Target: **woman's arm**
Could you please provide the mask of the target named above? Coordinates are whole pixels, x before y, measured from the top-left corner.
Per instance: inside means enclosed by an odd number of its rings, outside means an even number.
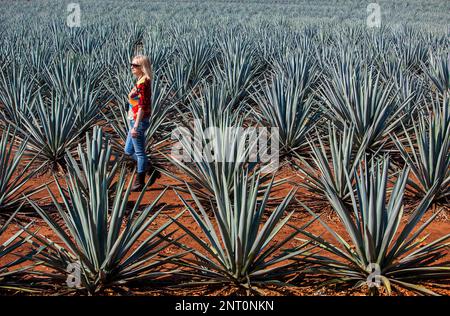
[[[143,115],[143,110],[140,108],[139,107],[137,114],[134,126],[132,128],[131,133],[133,138],[136,138],[138,136],[137,127],[138,127]]]

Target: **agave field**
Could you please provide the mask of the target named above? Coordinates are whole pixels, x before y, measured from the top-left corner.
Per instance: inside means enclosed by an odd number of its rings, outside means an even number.
[[[0,293],[6,295],[190,295],[450,295],[450,61],[448,1],[380,1],[382,27],[367,27],[367,4],[359,1],[248,1],[227,3],[218,1],[78,1],[80,26],[68,26],[68,1],[1,1],[0,29]],[[147,155],[161,177],[138,193],[130,191],[136,174],[134,163],[122,152],[130,125],[127,120],[128,96],[134,81],[129,64],[136,53],[149,56],[153,68],[150,126],[146,133]],[[252,159],[251,142],[245,131],[264,127],[278,135],[277,168],[268,173],[259,157]],[[174,130],[191,131],[196,144],[209,145],[209,152],[191,144]],[[172,156],[173,147],[191,152],[194,159],[188,161]],[[208,134],[208,127],[215,127],[214,137]],[[227,127],[241,127],[242,134]]]

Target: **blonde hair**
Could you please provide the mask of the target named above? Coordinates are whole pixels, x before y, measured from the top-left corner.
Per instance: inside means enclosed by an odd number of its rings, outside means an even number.
[[[152,67],[150,61],[150,60],[147,56],[143,55],[137,55],[132,59],[135,60],[140,65],[141,65],[144,76],[145,76],[150,80],[152,80]]]

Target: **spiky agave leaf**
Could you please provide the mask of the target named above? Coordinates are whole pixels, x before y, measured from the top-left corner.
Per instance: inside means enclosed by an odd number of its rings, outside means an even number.
[[[231,99],[227,93],[222,91],[216,86],[209,86],[200,98],[193,100],[190,105],[192,116],[184,116],[183,121],[172,134],[172,139],[176,141],[169,156],[166,155],[167,159],[180,169],[194,181],[189,184],[199,198],[206,199],[213,198],[214,186],[226,185],[231,191],[235,171],[246,166],[252,170],[259,163],[267,167],[267,172],[263,179],[269,180],[271,168],[275,171],[278,167],[278,148],[272,143],[276,144],[274,136],[262,133],[260,129],[253,127],[244,127],[245,115],[239,114],[245,105],[233,108]],[[266,147],[270,147],[270,153],[264,151],[261,140],[268,138],[272,140],[271,144],[266,143]],[[167,175],[184,183],[182,179],[175,174],[167,171],[162,171]],[[275,181],[276,186],[283,183],[285,179]],[[178,190],[185,191],[181,186]]]
[[[380,78],[380,74],[376,74],[374,70],[344,60],[339,62],[332,70],[331,80],[325,81],[320,90],[320,95],[328,111],[326,116],[338,126],[350,125],[354,126],[356,139],[361,146],[365,146],[367,149],[375,152],[381,149],[389,138],[389,134],[394,131],[399,127],[404,116],[406,115],[404,110],[410,101],[410,98],[402,102],[396,97],[395,89],[395,84],[392,82],[383,83]]]
[[[72,151],[75,147],[80,137],[89,127],[92,122],[86,122],[84,126],[78,126],[74,124],[79,116],[80,110],[76,103],[70,103],[66,98],[62,98],[58,93],[52,93],[49,98],[39,94],[36,101],[28,107],[24,114],[20,113],[23,119],[21,128],[18,128],[20,137],[24,139],[28,138],[26,150],[26,155],[34,157],[48,167],[55,169],[66,166],[64,158],[67,151]]]
[[[0,214],[9,209],[20,204],[24,197],[32,195],[39,191],[43,187],[39,186],[32,189],[26,186],[27,182],[38,172],[44,167],[42,165],[32,169],[33,159],[26,164],[22,164],[24,160],[24,153],[28,144],[26,139],[21,141],[16,135],[17,131],[13,131],[12,127],[9,127],[2,131],[0,141]]]
[[[201,82],[202,78],[192,78],[192,74],[193,70],[189,63],[183,59],[179,59],[165,66],[164,71],[165,76],[172,88],[173,93],[175,94],[177,98],[184,102],[188,100],[187,99],[191,94],[198,86]]]
[[[216,81],[221,83],[222,87],[230,96],[232,100],[232,105],[237,104],[248,96],[248,90],[260,71],[261,66],[259,62],[256,54],[249,41],[245,39],[242,35],[235,36],[231,33],[227,33],[221,40],[218,40],[218,45],[221,51],[220,58],[217,59],[212,69]]]
[[[92,134],[92,139],[88,132],[86,135],[86,146],[84,147],[79,143],[77,147],[77,157],[72,156],[70,152],[68,152],[65,158],[67,162],[67,166],[70,171],[70,174],[77,178],[81,188],[86,196],[89,195],[89,179],[94,178],[97,171],[97,174],[102,166],[101,176],[106,178],[105,184],[112,192],[116,180],[114,179],[117,173],[118,163],[118,154],[114,152],[109,138],[105,137],[102,129],[95,126]],[[95,164],[100,166],[96,168],[89,168]]]
[[[409,73],[401,68],[399,63],[395,70],[385,79],[389,81],[392,79],[395,81],[396,89],[399,93],[397,95],[400,103],[407,102],[407,104],[403,111],[404,115],[404,122],[408,123],[413,117],[413,115],[417,113],[416,109],[421,107],[423,103],[425,93],[426,93],[425,85],[423,79],[413,73]],[[408,102],[406,101],[411,100]]]
[[[161,148],[161,144],[168,140],[173,129],[173,121],[172,112],[174,111],[174,107],[178,104],[179,100],[172,92],[173,86],[164,84],[161,77],[154,77],[152,84],[151,101],[151,114],[149,119],[150,123],[149,127],[146,131],[146,149],[152,153],[156,153],[156,147]]]
[[[425,41],[424,41],[419,38],[423,35],[416,30],[412,28],[405,28],[403,32],[399,32],[394,41],[394,52],[398,61],[402,64],[402,68],[415,72],[419,71],[421,66],[423,62],[427,60],[428,48]]]
[[[4,71],[1,71],[0,84],[0,109],[4,114],[0,113],[1,120],[10,121],[13,123],[20,126],[22,118],[19,114],[25,112],[27,106],[32,103],[36,93],[36,86],[34,83],[34,75],[29,73],[23,64],[21,65],[14,61],[4,66]]]
[[[73,85],[71,89],[72,93],[67,96],[71,98],[70,102],[76,104],[79,109],[79,114],[75,123],[76,126],[81,129],[86,128],[86,126],[92,126],[101,116],[101,112],[106,105],[109,104],[112,99],[110,95],[106,93],[106,90],[100,80],[105,77],[105,71],[99,71],[99,69],[88,69],[85,64],[86,69],[84,71],[89,71],[91,75],[89,76],[85,76],[76,81],[75,85]]]
[[[210,43],[197,37],[192,38],[185,38],[180,41],[177,52],[179,57],[165,67],[165,75],[167,79],[178,99],[182,100],[184,102],[190,94],[198,85],[203,80],[204,80],[210,76],[210,65],[214,57],[214,51]]]
[[[146,33],[144,36],[143,43],[144,41],[144,54],[148,56],[151,62],[152,68],[155,74],[158,74],[169,61],[171,56],[173,52],[170,46],[164,43],[164,40],[161,33],[157,33],[156,35]]]
[[[298,269],[289,259],[310,250],[308,243],[287,249],[282,249],[299,233],[295,231],[279,241],[274,240],[292,216],[293,212],[285,215],[288,205],[295,193],[293,188],[284,199],[271,213],[265,221],[263,216],[267,211],[267,204],[272,186],[272,181],[265,189],[263,199],[258,198],[262,183],[259,171],[250,173],[248,169],[243,168],[235,171],[232,190],[228,189],[226,185],[214,189],[214,196],[218,204],[212,208],[213,216],[206,212],[204,207],[195,194],[188,185],[189,192],[195,202],[195,207],[188,203],[182,196],[178,195],[202,232],[203,237],[178,221],[174,220],[192,239],[199,247],[198,251],[187,246],[182,247],[189,250],[195,255],[193,259],[188,258],[179,260],[179,264],[192,268],[192,274],[200,278],[200,282],[215,283],[226,283],[251,289],[253,284],[275,283]],[[308,227],[314,220],[304,224],[303,228]]]
[[[422,200],[420,204],[410,215],[406,224],[401,229],[400,225],[404,215],[403,199],[409,171],[407,168],[400,172],[388,198],[388,179],[389,159],[385,157],[380,161],[362,162],[359,167],[359,175],[355,169],[355,193],[349,178],[347,182],[352,202],[352,207],[346,207],[342,200],[338,196],[333,187],[327,185],[326,193],[332,207],[341,220],[346,236],[340,234],[324,222],[319,219],[322,224],[331,235],[334,240],[313,234],[305,230],[301,230],[303,234],[307,236],[316,244],[322,248],[327,255],[315,254],[304,260],[318,265],[316,271],[332,278],[332,282],[338,282],[350,285],[369,285],[369,294],[378,294],[378,286],[384,287],[390,295],[393,286],[407,289],[423,294],[436,294],[418,283],[428,279],[440,279],[445,280],[450,278],[450,268],[448,263],[435,263],[446,255],[445,248],[450,238],[450,233],[421,247],[426,237],[420,236],[437,215],[433,215],[422,224],[420,222],[428,208],[435,193],[436,186],[432,188]],[[315,213],[305,207],[311,214]]]
[[[429,60],[430,64],[427,68],[423,63],[423,67],[426,73],[431,80],[434,85],[442,96],[449,96],[450,92],[450,53],[447,52],[446,54],[444,53],[440,56],[435,56],[431,53]]]
[[[81,281],[80,288],[93,294],[106,288],[144,279],[155,279],[168,273],[163,267],[167,262],[185,254],[181,253],[169,256],[159,254],[174,242],[171,238],[176,230],[164,237],[163,232],[172,222],[167,222],[156,229],[149,229],[164,207],[154,211],[165,190],[149,205],[140,211],[140,205],[145,192],[146,185],[130,211],[127,206],[129,201],[134,174],[126,187],[126,171],[122,168],[118,178],[113,200],[109,198],[110,182],[114,177],[109,167],[111,155],[111,144],[104,147],[94,139],[91,144],[88,136],[88,145],[102,154],[90,157],[88,153],[82,153],[82,166],[80,170],[83,174],[85,181],[76,173],[72,173],[71,167],[66,177],[67,186],[64,190],[59,178],[55,180],[62,203],[58,203],[56,194],[48,190],[63,224],[58,223],[49,213],[33,201],[28,201],[59,238],[58,243],[38,234],[32,234],[36,242],[44,245],[48,248],[35,258],[56,272],[40,273],[55,279],[66,279],[69,264],[79,264],[81,273]]]
[[[75,54],[80,55],[87,55],[85,56],[93,55],[96,51],[101,49],[106,40],[107,35],[103,33],[106,31],[110,31],[110,29],[104,28],[99,25],[92,25],[87,27],[79,28],[70,28],[70,37],[68,41],[70,48]]]
[[[54,57],[53,44],[52,39],[36,38],[32,37],[28,40],[22,42],[24,49],[27,53],[24,57],[25,57],[27,67],[35,74],[40,78],[40,75],[44,72],[47,65],[51,64]],[[57,37],[53,39],[56,41],[60,41],[64,37],[63,33],[59,33]]]
[[[123,25],[119,22],[114,26],[118,26],[114,30],[114,35],[105,45],[105,50],[111,52],[113,61],[110,66],[110,70],[115,72],[118,67],[122,68],[126,66],[131,62],[133,57],[138,53],[138,45],[142,45],[142,41],[144,36],[145,31],[143,26],[135,21],[131,20],[125,23],[125,28],[119,26]]]
[[[295,77],[299,83],[303,82],[305,83],[309,82],[311,78],[302,78],[302,76],[314,75],[314,71],[308,74],[310,66],[312,65],[314,49],[317,49],[315,40],[314,42],[311,37],[310,31],[315,33],[315,30],[306,29],[304,34],[289,34],[285,33],[281,30],[278,31],[282,34],[279,35],[281,42],[271,42],[261,43],[261,45],[274,45],[271,49],[272,51],[267,57],[267,53],[262,53],[265,57],[269,67],[276,71],[280,71],[290,77]],[[308,72],[303,73],[303,69]]]
[[[205,129],[211,126],[218,126],[224,123],[228,124],[232,126],[236,125],[241,126],[246,117],[245,104],[241,102],[235,105],[236,97],[231,94],[219,84],[215,83],[211,84],[205,84],[202,85],[200,93],[193,93],[188,107],[190,111],[186,114],[182,113],[182,109],[178,108],[178,112],[182,115],[181,122],[185,127],[190,128],[192,124],[188,124],[193,120],[197,120],[201,121],[202,127]]]
[[[113,101],[118,105],[126,110],[128,109],[128,95],[131,90],[133,86],[133,80],[134,82],[133,76],[128,69],[120,69],[112,72],[107,80],[105,80],[104,84],[109,93],[113,96]]]
[[[214,187],[221,187],[224,185],[228,188],[233,187],[233,179],[236,174],[235,171],[241,168],[246,164],[250,163],[250,168],[254,167],[256,163],[256,157],[253,157],[253,163],[250,159],[250,155],[256,147],[256,142],[247,142],[251,137],[251,131],[242,129],[243,118],[240,118],[236,121],[232,122],[231,108],[229,108],[221,114],[207,117],[195,117],[193,121],[193,127],[189,128],[183,125],[179,125],[176,132],[171,135],[177,142],[173,148],[170,156],[166,156],[168,160],[180,169],[194,181],[191,185],[193,189],[199,197],[206,199],[213,197]],[[177,175],[163,171],[167,175],[183,182]],[[194,115],[199,114],[194,110]],[[208,118],[208,122],[203,121]],[[214,112],[210,114],[218,114]]]
[[[48,94],[52,91],[56,91],[64,95],[68,95],[72,92],[71,89],[77,79],[77,75],[82,66],[80,62],[76,58],[75,54],[63,54],[60,51],[51,64],[45,66],[45,72],[42,73],[42,78],[45,83]]]
[[[445,97],[442,101],[437,94],[427,112],[423,110],[416,120],[412,122],[412,130],[403,127],[404,131],[403,135],[391,135],[401,155],[412,171],[417,182],[411,179],[408,183],[408,188],[415,196],[422,197],[434,186],[438,186],[434,201],[445,200],[450,197],[450,120],[449,99]]]
[[[307,95],[307,87],[309,83],[304,84],[303,91],[295,78],[288,77],[283,74],[277,74],[273,79],[272,83],[265,82],[262,93],[254,95],[254,101],[258,104],[260,111],[256,112],[256,116],[261,124],[278,129],[280,145],[280,152],[284,154],[289,154],[302,148],[306,143],[306,137],[308,133],[313,127],[318,117],[318,112],[313,108],[314,99],[312,94]]]
[[[214,51],[212,46],[209,42],[200,37],[192,37],[190,38],[185,38],[181,40],[179,48],[179,52],[181,57],[186,62],[190,69],[189,74],[190,74],[189,79],[195,82],[205,78],[209,75],[210,69],[210,64],[214,57]]]
[[[353,183],[353,179],[354,171],[358,164],[364,152],[364,148],[359,148],[355,146],[354,137],[354,128],[345,127],[341,133],[334,125],[328,123],[328,132],[325,136],[316,131],[315,137],[308,140],[311,150],[312,164],[306,159],[297,154],[298,163],[295,163],[300,171],[305,175],[307,180],[304,184],[308,190],[314,194],[317,199],[325,198],[326,186],[332,187],[339,198],[347,203],[351,203],[347,183],[347,175],[350,175],[350,182]]]
[[[290,55],[281,57],[275,60],[275,72],[293,80],[294,84],[303,96],[309,94],[314,85],[317,81],[320,73],[319,74],[318,64],[311,55],[310,48],[308,47],[304,47],[305,51],[301,53],[290,53]],[[300,43],[304,46],[309,42],[305,40]]]
[[[74,122],[78,129],[83,129],[88,124],[93,124],[93,121],[99,116],[102,109],[111,99],[103,85],[103,81],[106,77],[107,69],[103,62],[98,60],[94,60],[81,55],[68,55],[61,56],[54,61],[46,70],[44,78],[48,89],[53,91],[63,99],[68,99],[68,103],[72,104],[76,104],[79,109],[79,114]]]

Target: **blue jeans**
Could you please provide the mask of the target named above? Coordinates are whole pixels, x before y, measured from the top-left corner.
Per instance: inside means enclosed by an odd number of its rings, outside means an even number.
[[[135,139],[131,135],[131,131],[129,131],[127,137],[124,150],[125,154],[131,156],[137,163],[137,172],[142,173],[146,171],[147,163],[148,163],[146,154],[145,143],[146,138],[145,136],[145,132],[149,127],[149,120],[144,118],[144,121],[141,121],[137,129],[138,135]],[[135,123],[135,120],[130,120],[130,126],[133,127]]]

